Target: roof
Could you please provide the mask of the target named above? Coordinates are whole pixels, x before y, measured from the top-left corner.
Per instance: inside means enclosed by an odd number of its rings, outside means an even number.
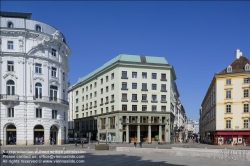
[[[0,16],[4,17],[17,18],[30,19],[32,14],[33,13],[26,13],[16,12],[12,12],[0,11]]]
[[[245,72],[245,66],[247,63],[250,64],[250,62],[248,58],[244,56],[240,56],[240,58],[239,59],[235,59],[230,65],[232,68],[232,72],[229,73],[236,73]],[[224,74],[228,73],[227,70],[227,66],[226,68],[221,71],[222,72],[216,73],[219,74]]]
[[[105,68],[117,62],[130,62],[134,63],[149,64],[163,64],[168,65],[168,63],[165,57],[146,56],[135,55],[121,54],[119,55],[107,62],[103,65],[85,76],[81,78],[79,78],[76,84],[81,82],[89,78]]]

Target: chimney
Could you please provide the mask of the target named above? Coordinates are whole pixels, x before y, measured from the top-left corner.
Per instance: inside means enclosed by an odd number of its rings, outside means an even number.
[[[235,54],[235,59],[239,59],[242,55],[242,51],[241,53],[240,49],[236,49]]]

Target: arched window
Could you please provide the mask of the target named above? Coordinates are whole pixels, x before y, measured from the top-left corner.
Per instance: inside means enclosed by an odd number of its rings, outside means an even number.
[[[41,32],[41,26],[37,25],[36,26],[36,31]]]
[[[9,80],[8,82],[7,80],[7,95],[14,95],[15,93],[15,82],[13,80]]]
[[[50,88],[50,100],[55,101],[57,101],[57,95],[58,87],[53,85],[51,85]]]
[[[35,96],[36,98],[40,98],[41,100],[42,96],[42,84],[40,83],[36,83],[35,86]]]
[[[12,22],[8,22],[7,25],[8,28],[13,28],[14,26]]]

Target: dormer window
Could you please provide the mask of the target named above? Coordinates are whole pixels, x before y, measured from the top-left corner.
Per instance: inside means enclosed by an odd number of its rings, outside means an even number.
[[[37,25],[36,26],[36,31],[41,32],[41,26]]]
[[[232,72],[232,67],[230,66],[227,67],[227,72]]]
[[[8,28],[13,28],[14,26],[12,22],[8,22],[7,24]]]
[[[249,71],[250,69],[250,65],[247,63],[245,66],[245,71]]]

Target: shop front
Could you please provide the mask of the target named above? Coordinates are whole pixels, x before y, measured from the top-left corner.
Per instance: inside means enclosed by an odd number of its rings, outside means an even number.
[[[222,144],[220,145],[234,144],[241,145],[245,143],[248,144],[250,141],[250,132],[249,130],[247,131],[215,131],[214,134],[214,144],[218,145]]]

